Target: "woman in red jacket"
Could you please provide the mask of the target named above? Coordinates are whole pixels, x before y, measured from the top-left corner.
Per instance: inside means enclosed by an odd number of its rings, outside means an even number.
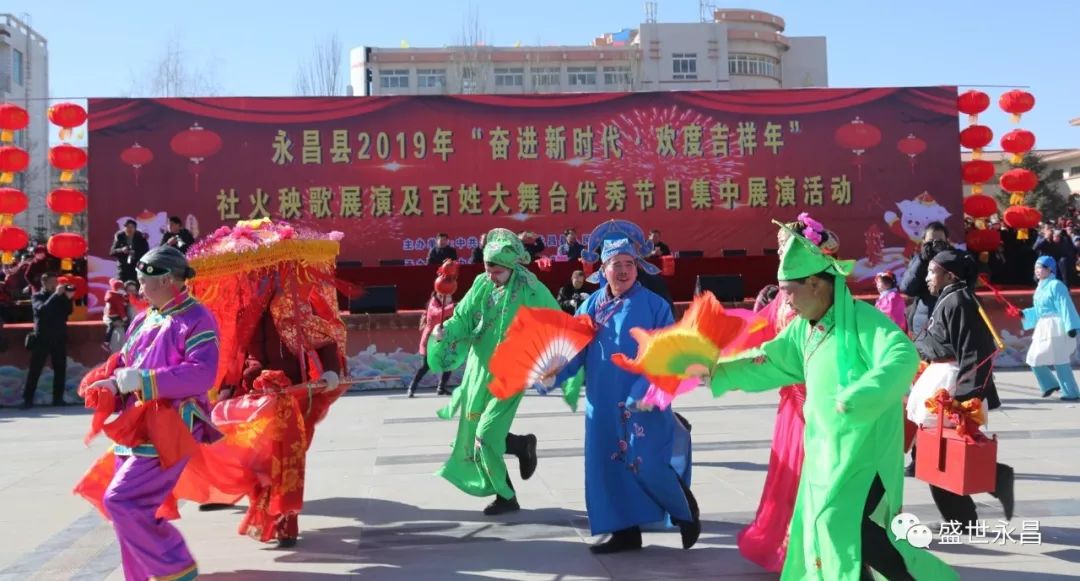
[[[421,364],[407,390],[408,397],[412,398],[419,383],[429,371],[426,355],[428,338],[434,329],[452,316],[455,304],[452,295],[433,292],[420,322],[421,335],[419,349],[421,357]],[[452,372],[448,371],[442,373],[436,389],[436,395],[449,395],[450,391],[447,385]]]

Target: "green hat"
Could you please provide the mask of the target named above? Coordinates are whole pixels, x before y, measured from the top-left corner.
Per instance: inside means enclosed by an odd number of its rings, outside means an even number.
[[[483,250],[484,263],[491,263],[511,269],[531,261],[531,257],[526,251],[521,241],[512,231],[502,228],[497,228],[488,232],[485,237],[485,244]]]
[[[845,279],[853,272],[854,260],[842,261],[827,255],[815,244],[786,225],[774,221],[781,229],[786,230],[789,235],[785,244],[777,276],[779,281],[791,281],[803,279],[821,273],[829,273],[836,277],[834,284],[834,318],[835,330],[839,344],[837,352],[838,360],[839,378],[843,386],[847,386],[854,379],[852,375],[853,359],[858,357],[857,340],[857,330],[854,314],[854,299],[848,288]]]

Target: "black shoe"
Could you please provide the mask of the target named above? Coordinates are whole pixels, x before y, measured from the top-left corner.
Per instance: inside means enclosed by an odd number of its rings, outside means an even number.
[[[589,550],[594,554],[611,554],[626,551],[642,549],[642,539],[640,527],[632,527],[627,529],[623,529],[615,532],[606,540],[590,546]]]
[[[232,505],[223,503],[207,503],[199,505],[198,510],[201,512],[209,512],[223,510],[227,509],[232,508]]]
[[[906,466],[904,472],[904,476],[909,477],[915,477],[915,462],[913,461]]]
[[[436,395],[441,396],[448,396],[452,393],[445,386],[439,385],[436,390]]]
[[[413,398],[415,394],[415,390],[413,386],[409,386],[407,389],[407,393],[406,394],[408,398]]]
[[[1005,465],[1000,465],[997,471],[995,496],[1002,504],[1006,520],[1011,520],[1013,516],[1015,500],[1014,495],[1014,483],[1015,475],[1012,467]]]
[[[688,549],[695,545],[701,534],[700,511],[696,499],[689,488],[683,484],[682,487],[687,499],[692,519],[691,521],[681,521],[676,519],[672,519],[673,523],[679,526],[683,548]]]
[[[277,548],[282,549],[287,549],[296,546],[297,542],[297,538],[293,537],[283,538],[277,541]]]
[[[534,473],[537,467],[538,460],[536,451],[537,443],[537,439],[535,435],[530,434],[521,437],[525,438],[525,444],[524,457],[519,457],[519,467],[522,480],[528,480]]]
[[[1056,392],[1060,390],[1060,387],[1055,386],[1042,393],[1042,398],[1047,398],[1054,394]]]
[[[495,499],[483,510],[484,515],[490,516],[494,516],[506,513],[513,512],[520,510],[520,506],[516,498],[505,499],[497,495]]]

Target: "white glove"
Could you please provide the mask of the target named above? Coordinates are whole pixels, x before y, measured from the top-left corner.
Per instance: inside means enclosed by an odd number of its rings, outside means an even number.
[[[545,386],[542,382],[538,382],[533,384],[532,388],[540,395],[544,396],[548,395],[549,391],[548,386]]]
[[[647,403],[643,401],[639,401],[635,402],[635,408],[639,411],[647,412],[655,410],[655,405],[651,403]]]
[[[432,334],[438,342],[439,341],[443,340],[445,336],[445,332],[443,326],[440,324],[433,329]]]
[[[120,393],[127,394],[140,390],[142,387],[142,379],[141,370],[129,368],[121,368],[114,371],[114,378],[117,386]]]
[[[340,380],[339,376],[336,372],[327,370],[323,372],[320,377],[321,381],[326,383],[326,390],[335,390],[340,384]]]
[[[109,390],[114,393],[118,393],[118,387],[116,383],[113,379],[104,379],[92,383],[89,387],[90,389],[97,388],[104,388]]]

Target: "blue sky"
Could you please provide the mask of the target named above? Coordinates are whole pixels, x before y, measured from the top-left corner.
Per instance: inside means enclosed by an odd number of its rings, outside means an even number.
[[[172,36],[178,38],[196,66],[212,70],[224,95],[291,95],[297,64],[318,41],[336,33],[347,49],[359,45],[396,47],[405,39],[413,46],[440,46],[456,42],[469,7],[477,12],[491,44],[585,44],[597,35],[639,25],[644,16],[642,0],[546,0],[542,2],[515,2],[511,0],[354,0],[254,1],[228,0],[142,1],[8,0],[0,10],[30,17],[31,25],[49,39],[51,91],[58,97],[116,96],[129,94],[134,79],[144,73]],[[717,6],[762,9],[785,18],[788,36],[823,35],[828,39],[829,83],[834,87],[956,84],[961,85],[1026,85],[1037,98],[1036,107],[1021,124],[1036,133],[1039,148],[1080,147],[1080,127],[1068,126],[1069,119],[1080,117],[1080,72],[1077,68],[1076,22],[1080,22],[1080,2],[1065,0],[1022,2],[1014,0],[908,0],[904,2],[832,0],[744,1],[729,5],[717,0]],[[659,0],[659,21],[671,22],[697,21],[699,3],[693,0]],[[1000,135],[1011,128],[1005,115],[996,110],[996,98],[1005,88],[987,88],[995,104],[983,120]]]

